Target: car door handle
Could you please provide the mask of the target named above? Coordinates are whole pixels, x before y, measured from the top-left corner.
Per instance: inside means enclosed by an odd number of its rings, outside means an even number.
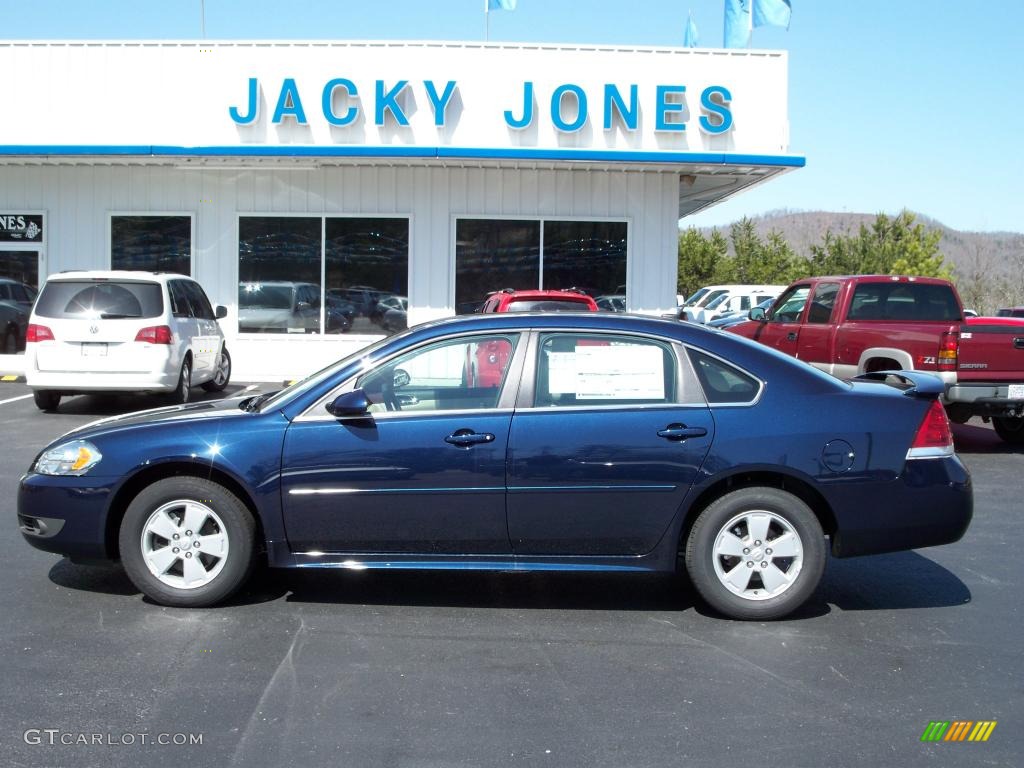
[[[495,435],[488,433],[476,433],[468,429],[461,429],[444,438],[445,442],[461,447],[469,447],[473,445],[479,444],[492,443],[495,439]]]
[[[660,437],[672,441],[682,441],[688,438],[705,436],[707,433],[707,429],[703,427],[688,427],[682,424],[671,424],[656,433]]]
[[[798,336],[797,332],[789,332],[786,337],[788,341],[796,341],[798,337]]]

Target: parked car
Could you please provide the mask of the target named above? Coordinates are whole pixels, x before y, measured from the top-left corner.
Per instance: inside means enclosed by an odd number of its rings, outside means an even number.
[[[725,329],[748,320],[749,311],[743,311],[738,310],[721,315],[715,319],[708,322],[705,325],[710,328]],[[774,302],[774,298],[768,298],[755,305],[766,312]]]
[[[489,294],[480,313],[543,311],[547,312],[564,311],[597,311],[597,304],[591,296],[583,292],[570,289],[562,290],[518,290],[509,288]]]
[[[842,378],[879,370],[922,370],[936,373],[947,384],[943,399],[950,419],[961,423],[976,415],[991,421],[1003,441],[1024,445],[1024,337],[1017,328],[997,322],[964,321],[961,301],[951,282],[932,278],[883,275],[808,278],[796,282],[781,295],[768,312],[751,310],[750,321],[730,327],[729,331],[752,338]]]
[[[8,278],[0,278],[0,354],[15,354],[24,348],[29,317],[36,292],[32,287]]]
[[[626,312],[626,299],[625,295],[603,295],[595,297],[595,302],[597,306],[598,310],[605,311],[622,312]]]
[[[683,305],[677,308],[676,316],[678,320],[689,321],[694,321],[704,308],[724,294],[736,292],[743,292],[748,293],[759,292],[776,296],[784,290],[786,286],[778,285],[723,284],[703,287],[689,297]]]
[[[482,313],[495,313],[537,311],[552,312],[579,311],[599,311],[596,301],[586,293],[574,290],[523,290],[506,289],[489,294],[481,310]],[[473,352],[466,360],[466,379],[470,386],[489,388],[496,387],[500,384],[507,361],[508,349],[503,345],[492,343],[478,343],[466,352]]]
[[[386,311],[381,319],[381,327],[389,333],[393,333],[404,330],[408,327],[408,318],[407,309],[403,308],[394,308]]]
[[[245,582],[258,556],[274,568],[425,569],[548,571],[673,572],[681,559],[699,596],[724,615],[756,621],[781,617],[800,607],[818,587],[829,552],[844,557],[937,545],[959,540],[972,517],[970,476],[955,454],[937,377],[904,371],[896,385],[882,372],[848,384],[733,334],[653,318],[595,313],[493,313],[426,323],[375,344],[280,392],[126,415],[80,427],[45,446],[19,483],[18,522],[25,540],[40,549],[80,559],[120,558],[131,581],[160,605],[199,607],[221,602]],[[497,388],[466,383],[463,365],[471,346],[501,344],[506,362]]]
[[[192,386],[201,385],[206,391],[221,391],[229,384],[232,363],[218,321],[228,312],[224,306],[213,308],[199,283],[184,275],[127,271],[83,271],[62,273],[51,276],[43,286],[28,325],[25,363],[26,379],[39,409],[55,411],[64,395],[97,392],[167,392],[172,402],[187,403]]]
[[[1024,307],[1011,307],[1007,308],[1001,308],[996,311],[996,316],[1003,317],[1017,317],[1024,318]]]
[[[382,324],[385,314],[390,310],[400,310],[407,313],[408,307],[408,298],[403,296],[391,295],[380,299],[371,313],[370,318],[374,323]]]
[[[320,288],[317,284],[287,281],[251,281],[239,283],[238,330],[244,333],[316,333],[320,331]],[[335,298],[329,298],[325,311],[326,333],[344,333],[350,329],[351,323],[346,304],[334,304]]]
[[[721,295],[702,309],[696,310],[690,319],[695,322],[706,324],[724,315],[739,312],[745,313],[762,302],[774,300],[782,291],[769,291],[761,290],[745,291],[729,291]]]

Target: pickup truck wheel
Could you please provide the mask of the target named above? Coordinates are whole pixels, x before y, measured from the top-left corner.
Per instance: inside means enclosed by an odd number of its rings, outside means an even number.
[[[1020,445],[1024,444],[1024,417],[993,417],[993,424],[996,432],[1001,439],[1007,443],[1014,445]]]
[[[33,393],[34,402],[39,409],[47,412],[56,411],[59,406],[61,399],[61,393],[49,390],[34,390]]]
[[[748,487],[721,496],[702,511],[691,529],[686,545],[685,562],[691,581],[700,595],[711,607],[731,618],[745,620],[766,620],[780,618],[799,608],[815,591],[823,574],[827,555],[823,531],[813,511],[802,500],[787,492],[773,487]]]

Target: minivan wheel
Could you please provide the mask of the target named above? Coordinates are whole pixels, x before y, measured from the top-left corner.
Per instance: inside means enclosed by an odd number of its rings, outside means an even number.
[[[823,530],[813,511],[799,498],[783,490],[769,487],[748,487],[721,496],[702,511],[691,529],[686,545],[685,560],[688,573],[696,590],[709,605],[728,617],[745,620],[766,620],[780,618],[797,609],[814,593],[822,577],[827,556]]]
[[[191,391],[191,367],[190,360],[187,359],[183,362],[177,385],[174,391],[170,393],[169,399],[172,404],[185,404],[189,402]]]
[[[39,409],[47,412],[57,410],[61,399],[61,393],[48,390],[33,390],[33,396],[34,402]]]
[[[998,436],[1005,442],[1014,445],[1024,444],[1024,417],[993,417],[993,426]]]
[[[202,384],[202,388],[208,392],[218,392],[223,391],[230,381],[231,369],[231,359],[227,349],[224,347],[218,359],[216,372],[213,379]]]
[[[119,550],[124,567],[133,584],[148,597],[163,605],[179,607],[206,607],[224,600],[242,586],[248,578],[253,567],[255,542],[255,523],[249,509],[231,492],[217,483],[200,478],[179,476],[161,480],[147,487],[133,499],[125,513],[119,532]]]

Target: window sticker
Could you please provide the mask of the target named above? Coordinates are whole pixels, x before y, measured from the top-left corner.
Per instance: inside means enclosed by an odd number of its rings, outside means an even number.
[[[650,345],[618,344],[599,345],[589,344],[577,346],[573,352],[548,352],[549,390],[551,394],[574,394],[578,400],[665,400],[664,354],[660,348]]]

